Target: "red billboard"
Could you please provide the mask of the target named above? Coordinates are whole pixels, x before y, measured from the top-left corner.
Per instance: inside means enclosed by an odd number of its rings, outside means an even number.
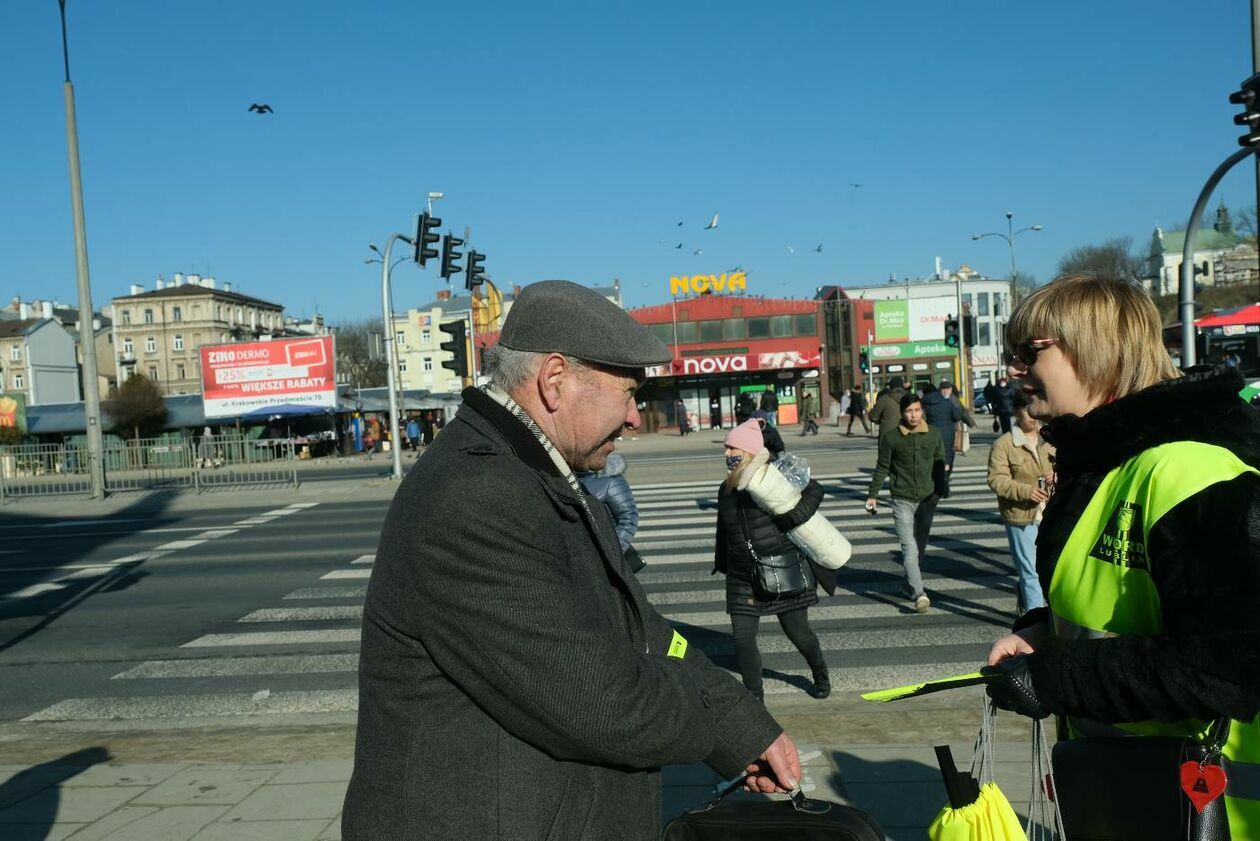
[[[262,342],[209,346],[200,348],[203,409],[206,418],[236,417],[262,410],[284,406],[304,406],[333,409],[337,406],[332,336],[280,339]]]

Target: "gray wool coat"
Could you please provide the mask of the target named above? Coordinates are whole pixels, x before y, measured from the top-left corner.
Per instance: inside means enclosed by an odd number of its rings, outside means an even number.
[[[355,766],[344,806],[342,830],[345,841],[408,839],[553,839],[557,841],[656,840],[660,833],[660,765],[704,761],[725,777],[735,776],[782,732],[775,720],[728,673],[713,666],[694,644],[680,657],[674,631],[648,602],[638,582],[625,567],[607,510],[572,490],[537,440],[512,414],[478,390],[466,389],[458,415],[404,479],[386,517],[364,608]]]

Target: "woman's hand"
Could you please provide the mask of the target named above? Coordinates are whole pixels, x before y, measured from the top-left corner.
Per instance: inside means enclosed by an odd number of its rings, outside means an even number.
[[[988,655],[987,665],[993,666],[1002,661],[1014,656],[1034,653],[1034,647],[1019,634],[1012,634],[1001,638],[994,643]]]

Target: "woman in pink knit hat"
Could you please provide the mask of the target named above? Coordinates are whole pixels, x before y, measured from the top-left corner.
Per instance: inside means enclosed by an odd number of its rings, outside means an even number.
[[[809,664],[813,679],[812,696],[825,699],[831,690],[828,670],[818,638],[808,624],[808,607],[819,602],[808,560],[785,535],[785,524],[807,520],[817,509],[824,493],[817,482],[810,481],[795,509],[777,517],[762,509],[747,491],[739,489],[739,480],[746,472],[768,464],[770,458],[758,420],[753,418],[730,430],[724,440],[728,476],[719,489],[715,571],[726,575],[726,602],[734,636],[738,666],[745,687],[760,699],[764,698],[761,655],[756,640],[761,616],[776,615],[784,632]],[[808,587],[794,594],[777,596],[764,591],[757,581],[756,566],[758,562],[781,563],[797,557],[808,573]]]

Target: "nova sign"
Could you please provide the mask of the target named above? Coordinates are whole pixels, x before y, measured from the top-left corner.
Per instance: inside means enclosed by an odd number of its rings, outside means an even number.
[[[671,276],[670,283],[670,295],[677,295],[690,293],[703,294],[713,292],[732,291],[741,290],[746,291],[746,276],[744,272],[735,272],[717,275]]]

